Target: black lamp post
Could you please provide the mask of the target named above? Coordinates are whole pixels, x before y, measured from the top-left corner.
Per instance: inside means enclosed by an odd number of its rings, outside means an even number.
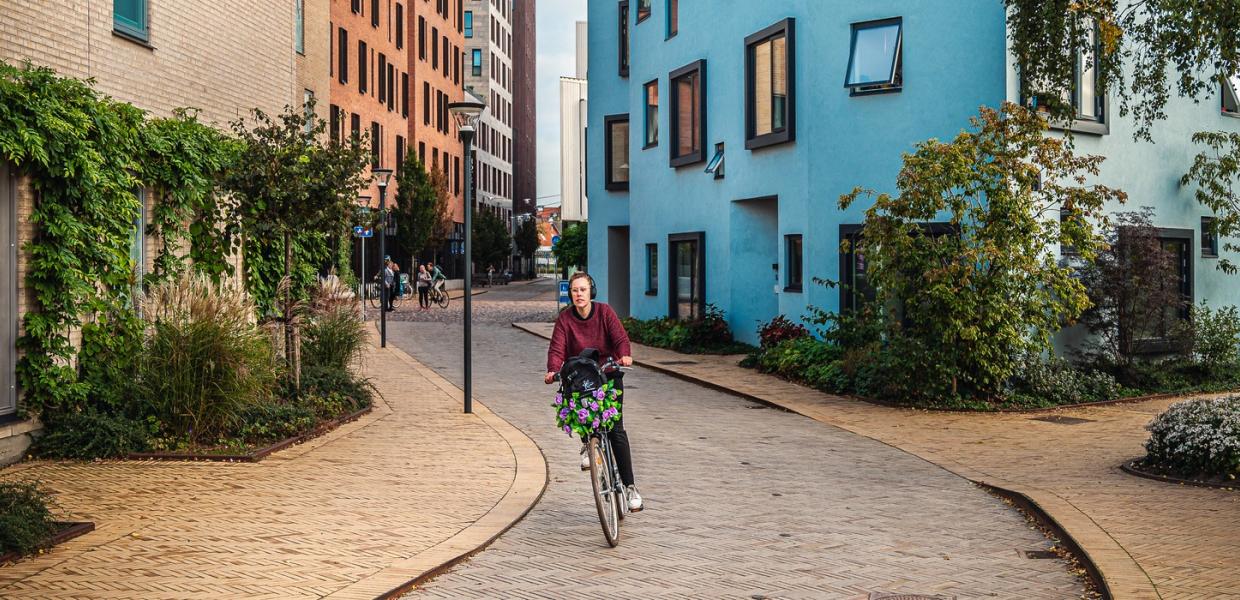
[[[381,305],[380,310],[380,327],[381,347],[386,347],[386,314],[389,303],[389,291],[384,281],[386,272],[386,249],[385,245],[387,224],[386,199],[386,189],[393,171],[387,168],[372,168],[372,173],[375,178],[380,194],[379,210],[380,218],[379,253],[381,257],[380,282]]]
[[[464,256],[464,306],[463,325],[464,341],[463,346],[464,358],[463,373],[464,413],[472,413],[472,379],[471,330],[472,308],[471,304],[472,288],[472,177],[473,173],[472,156],[472,143],[476,128],[486,104],[466,90],[464,101],[449,103],[448,108],[456,120],[464,146],[465,171],[464,176],[464,227],[465,231]]]

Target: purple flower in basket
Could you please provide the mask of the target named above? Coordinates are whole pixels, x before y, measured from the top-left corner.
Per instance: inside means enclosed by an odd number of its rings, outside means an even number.
[[[568,416],[569,412],[570,412],[568,408],[563,408],[559,413],[559,419],[563,419]]]
[[[555,396],[555,404],[558,405],[562,404],[563,400],[563,398],[562,394],[558,393]]]
[[[570,434],[571,436],[571,429],[569,425],[564,425],[563,430],[566,434]]]
[[[596,402],[592,402],[590,405],[590,409],[593,411],[598,411],[599,409],[599,404]]]
[[[568,405],[570,409],[574,409],[576,408],[576,404],[575,400],[570,400],[568,404]]]
[[[600,423],[601,422],[597,419],[595,419],[592,424],[593,428],[597,429],[599,427]]]
[[[595,391],[593,395],[595,399],[601,400],[604,398],[605,394],[604,390],[600,389]]]
[[[578,419],[582,423],[586,423],[589,417],[589,413],[587,409],[582,409],[577,412]]]

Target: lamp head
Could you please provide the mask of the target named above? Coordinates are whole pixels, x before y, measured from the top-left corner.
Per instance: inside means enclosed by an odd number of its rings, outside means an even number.
[[[459,129],[463,132],[471,132],[475,131],[479,120],[486,107],[485,102],[478,98],[468,91],[465,91],[465,98],[461,101],[449,103],[448,109],[456,121]]]
[[[393,170],[389,168],[372,168],[372,174],[375,178],[378,186],[381,190],[386,188],[393,173]]]
[[[360,207],[369,207],[370,203],[371,203],[372,197],[368,195],[358,195],[357,202]]]

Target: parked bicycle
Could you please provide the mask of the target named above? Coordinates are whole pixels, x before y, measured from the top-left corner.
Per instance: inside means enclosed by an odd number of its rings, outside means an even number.
[[[620,524],[629,510],[628,488],[622,482],[618,465],[607,432],[610,427],[606,425],[589,436],[586,445],[593,496],[605,539],[611,548],[617,546],[620,538]],[[587,397],[602,386],[606,375],[622,369],[618,362],[609,359],[601,365],[590,359],[582,357],[576,361],[566,362],[555,379],[561,383],[559,392],[562,398],[569,398],[576,392],[583,397]]]

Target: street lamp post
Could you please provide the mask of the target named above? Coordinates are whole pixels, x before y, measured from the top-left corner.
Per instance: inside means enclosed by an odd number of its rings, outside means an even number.
[[[486,104],[466,90],[464,101],[449,103],[448,108],[456,120],[464,146],[465,177],[464,214],[465,241],[464,246],[464,260],[465,272],[464,281],[463,350],[464,356],[463,375],[464,413],[472,413],[472,379],[471,330],[472,308],[471,304],[472,288],[472,180],[473,173],[472,158],[472,143],[476,128]]]
[[[386,262],[387,257],[385,244],[386,240],[387,219],[386,206],[386,191],[393,169],[383,168],[372,168],[372,173],[376,179],[376,183],[378,187],[380,199],[379,206],[380,226],[379,243],[380,241],[379,253],[381,257],[380,278],[379,284],[381,300],[380,315],[380,331],[381,347],[386,348],[386,314],[389,303],[389,291],[384,281],[387,267]]]

